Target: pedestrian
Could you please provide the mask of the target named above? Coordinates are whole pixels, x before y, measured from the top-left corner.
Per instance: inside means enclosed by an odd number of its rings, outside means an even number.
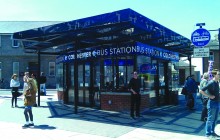
[[[135,119],[134,114],[134,108],[135,106],[135,111],[136,117],[140,117],[140,106],[141,100],[140,89],[141,85],[140,81],[138,77],[138,74],[135,70],[133,73],[133,78],[131,78],[130,82],[129,80],[129,84],[128,86],[131,93],[131,102],[130,115],[132,119]]]
[[[203,105],[201,116],[201,121],[206,121],[207,119],[207,107],[208,97],[203,95],[204,94],[199,94],[201,95],[202,107]],[[201,89],[206,85],[207,85],[209,77],[209,75],[206,71],[206,73],[204,73],[202,79],[200,83],[200,89]]]
[[[12,96],[11,103],[11,107],[14,108],[13,104],[14,106],[14,101],[15,103],[15,107],[18,107],[17,102],[18,93],[18,89],[20,85],[20,83],[18,79],[16,78],[18,77],[17,74],[13,74],[11,78],[10,85],[10,86],[12,89],[11,90]]]
[[[27,82],[28,77],[29,79],[29,72],[25,72],[23,78],[23,83],[24,81],[23,88],[23,94],[25,92],[28,87]]]
[[[192,105],[189,103],[188,105],[189,109],[194,110],[195,110],[196,106],[197,93],[199,88],[198,89],[198,85],[194,78],[194,75],[190,75],[192,76],[188,77],[186,82],[185,85],[187,92],[187,102],[189,102],[189,100],[193,100]]]
[[[46,83],[47,79],[45,75],[44,76],[44,72],[41,72],[40,81],[40,94],[42,95],[46,95]]]
[[[186,76],[188,77],[185,79],[184,86],[182,86],[186,89],[187,84],[187,80],[188,80],[190,76]],[[185,95],[185,100],[187,104],[188,94],[187,90],[184,92],[187,92],[183,95]]]
[[[34,104],[35,98],[34,100],[37,90],[37,86],[36,86],[33,78],[28,78],[27,81],[28,87],[24,94],[24,113],[26,122],[23,126],[23,128],[31,126],[34,126],[33,119],[32,107]]]
[[[208,115],[205,128],[206,129],[206,133],[205,136],[208,137],[212,136],[217,137],[219,137],[220,136],[215,133],[215,126],[218,118],[219,110],[219,76],[220,74],[218,70],[217,69],[213,69],[211,73],[213,77],[212,80],[209,81],[207,85],[200,89],[200,93],[209,98],[208,102],[207,103]]]
[[[37,88],[38,86],[36,76],[36,75],[32,73],[31,75],[31,79],[32,77],[36,86],[36,89],[39,89]],[[34,94],[34,98],[32,99],[36,99],[34,101],[34,105],[32,106],[37,107],[36,98],[36,94]]]

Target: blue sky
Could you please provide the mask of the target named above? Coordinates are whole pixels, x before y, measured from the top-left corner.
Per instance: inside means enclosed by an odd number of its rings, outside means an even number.
[[[206,24],[205,29],[211,30],[220,28],[220,21],[219,14],[220,0],[0,0],[0,21],[16,21],[20,20],[25,21],[45,21],[68,21],[110,12],[116,11],[121,9],[130,8],[139,13],[155,21],[188,38],[190,38],[191,34],[194,30],[199,28],[195,26],[196,23],[205,22]]]
[[[127,8],[130,8],[139,13],[182,35],[190,39],[192,32],[198,28],[195,23],[206,23],[205,29],[210,30],[214,30],[220,28],[220,14],[219,10],[220,4],[220,0],[0,0],[0,21],[69,21],[92,16],[115,11]],[[218,32],[210,32],[213,38]]]

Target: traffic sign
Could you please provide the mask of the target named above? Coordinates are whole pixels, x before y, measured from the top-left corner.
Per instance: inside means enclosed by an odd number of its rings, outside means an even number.
[[[200,28],[196,30],[192,33],[191,38],[191,40],[194,45],[198,47],[202,47],[207,45],[209,42],[211,38],[210,32],[207,30],[203,28]]]
[[[210,54],[209,48],[204,48],[206,47],[202,48],[194,48],[194,52],[193,57],[198,58],[205,57],[209,57],[209,52]]]

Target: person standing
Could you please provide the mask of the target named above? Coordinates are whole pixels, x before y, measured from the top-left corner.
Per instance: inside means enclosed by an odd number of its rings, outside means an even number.
[[[199,89],[197,84],[194,78],[194,75],[192,75],[187,79],[186,84],[185,86],[187,90],[187,99],[188,97],[187,101],[188,100],[192,98],[193,98],[192,101],[193,99],[193,105],[191,106],[193,107],[189,106],[189,109],[194,110],[196,107],[196,102],[198,89]]]
[[[135,107],[135,111],[136,117],[140,117],[140,103],[141,99],[140,90],[141,84],[139,78],[138,80],[138,75],[136,71],[134,71],[133,74],[133,78],[131,78],[131,79],[128,86],[131,93],[131,103],[130,114],[131,118],[135,119],[134,114],[134,105]]]
[[[43,72],[41,72],[40,81],[40,94],[42,95],[46,95],[46,81],[47,81],[46,77]]]
[[[14,108],[13,104],[14,104],[15,101],[15,107],[19,107],[17,105],[17,103],[18,89],[20,85],[20,83],[18,79],[16,78],[18,77],[17,74],[13,74],[11,78],[10,85],[10,87],[13,89],[11,90],[12,96],[11,103],[11,107]]]
[[[35,104],[36,96],[35,97],[37,90],[37,86],[36,86],[33,78],[28,78],[27,81],[28,87],[24,94],[24,112],[26,123],[22,126],[23,128],[31,126],[34,126],[33,119],[32,106]]]
[[[206,132],[205,136],[208,137],[212,136],[217,137],[219,137],[220,136],[215,133],[215,126],[218,118],[219,110],[219,77],[220,74],[218,70],[216,69],[211,72],[213,76],[213,79],[209,81],[207,85],[202,88],[201,88],[199,92],[210,99],[208,101],[207,103],[208,115],[206,123],[206,128],[205,126]]]
[[[28,87],[27,82],[27,81],[29,77],[29,72],[25,72],[23,78],[24,85],[23,86],[23,94],[25,92]]]
[[[201,121],[206,121],[207,119],[207,107],[208,97],[203,95],[204,94],[199,94],[201,95],[202,107],[203,105],[201,116]],[[209,77],[209,75],[206,71],[206,73],[204,73],[202,79],[200,83],[200,89],[201,89],[206,85],[207,85]]]
[[[31,78],[33,78],[35,86],[36,84],[36,89],[39,89],[37,88],[38,86],[36,76],[36,75],[32,73],[31,76]],[[32,99],[36,99],[34,101],[35,104],[32,106],[37,107],[36,98],[36,94],[34,94],[34,98]]]

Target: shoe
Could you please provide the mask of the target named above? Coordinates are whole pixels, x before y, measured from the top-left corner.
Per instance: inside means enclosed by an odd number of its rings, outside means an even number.
[[[30,123],[29,126],[34,126],[34,123]]]
[[[14,108],[14,106],[11,106],[11,108]]]
[[[135,120],[135,117],[134,116],[130,116],[132,117],[130,118]]]
[[[29,124],[25,124],[21,127],[24,128],[28,128],[29,126]]]
[[[18,107],[16,104],[15,107]]]

